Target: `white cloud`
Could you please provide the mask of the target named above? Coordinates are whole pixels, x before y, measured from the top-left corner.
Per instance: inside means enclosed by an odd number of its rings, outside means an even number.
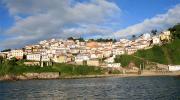
[[[117,36],[117,37],[121,37],[130,35],[140,33],[149,32],[153,29],[163,30],[168,28],[180,22],[180,4],[178,5],[177,5],[173,8],[168,10],[167,13],[163,14],[160,14],[150,19],[146,19],[142,22],[128,27],[124,29],[118,31],[113,34]]]
[[[101,34],[106,33],[111,31],[111,30],[100,27],[102,22],[103,23],[107,23],[110,19],[114,18],[115,15],[120,13],[121,11],[119,7],[115,4],[106,0],[91,0],[88,2],[79,2],[72,0],[4,0],[3,2],[6,6],[9,11],[10,15],[14,17],[15,21],[14,25],[9,29],[4,34],[11,37],[9,38],[0,43],[1,48],[10,47],[15,47],[24,45],[24,44],[32,42],[39,39],[39,40],[44,39],[55,37],[61,37],[65,38],[71,36],[75,36],[77,37],[82,35],[83,34],[90,34],[95,32]],[[7,43],[4,45],[5,42],[9,40],[14,43]],[[85,25],[86,27],[82,26]],[[22,37],[24,38],[19,38]]]

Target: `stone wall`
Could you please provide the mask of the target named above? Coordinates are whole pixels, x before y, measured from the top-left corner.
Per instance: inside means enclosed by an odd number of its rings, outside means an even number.
[[[60,76],[59,72],[45,72],[41,73],[24,73],[20,75],[7,75],[0,77],[0,80],[19,80],[34,79],[56,79],[60,77]]]

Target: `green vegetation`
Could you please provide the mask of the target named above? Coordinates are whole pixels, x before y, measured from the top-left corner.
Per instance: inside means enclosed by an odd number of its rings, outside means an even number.
[[[145,64],[148,60],[150,62],[154,62],[162,64],[172,64],[179,65],[180,63],[180,24],[175,25],[173,28],[168,29],[171,31],[171,32],[173,40],[170,43],[164,44],[161,46],[154,46],[153,48],[145,50],[138,50],[135,54],[131,55],[122,55],[118,56],[115,58],[115,62],[119,62],[121,63],[123,67],[128,66],[129,63],[131,62],[135,63],[136,66],[138,66],[144,62]]]
[[[168,29],[170,30],[172,34],[172,38],[175,39],[180,39],[180,23],[176,25],[173,27]]]
[[[162,46],[154,46],[153,48],[146,50],[140,50],[138,51],[134,54],[135,56],[143,58],[149,61],[155,62],[163,64],[180,64],[180,40],[174,40],[172,43],[166,44]]]
[[[100,42],[116,42],[116,39],[107,39],[99,38],[93,41]]]
[[[166,56],[163,48],[159,46],[154,46],[153,48],[145,50],[140,50],[135,53],[134,56],[140,57],[145,59],[146,60],[153,61],[151,62],[156,62],[164,64],[168,64],[168,60],[165,58],[168,56]]]
[[[0,52],[7,52],[12,50],[10,49],[5,49]]]
[[[154,46],[153,48],[145,50],[138,50],[135,54],[131,55],[122,55],[118,56],[115,58],[115,62],[120,62],[123,67],[128,66],[129,63],[131,62],[135,63],[136,66],[138,66],[144,62],[147,61],[154,62],[162,64],[172,64],[179,65],[180,63],[180,40],[178,39],[175,40],[168,44],[165,44],[161,46]]]
[[[66,39],[70,40],[74,40],[73,41],[79,40],[81,42],[85,42],[84,38],[81,37],[76,39],[77,38],[70,37]]]
[[[157,30],[155,29],[150,31],[152,32],[151,33],[154,35],[158,34],[157,33]]]
[[[13,74],[15,75],[24,73],[29,72],[58,72],[54,69],[51,68],[53,67],[45,67],[41,68],[40,66],[26,66],[22,63],[24,62],[23,60],[19,60],[19,61],[14,58],[10,60],[8,60],[4,59],[0,65],[0,76],[2,76],[8,74]]]
[[[135,40],[136,36],[137,35],[132,35],[132,39]]]
[[[109,74],[122,74],[123,72],[119,70],[111,70],[110,69]]]
[[[115,61],[117,63],[122,63],[120,64],[124,67],[126,67],[130,64],[128,63],[133,63],[138,67],[139,67],[141,63],[142,65],[144,61],[142,59],[135,57],[131,55],[119,55],[121,56],[116,56]]]
[[[43,72],[60,72],[62,76],[66,76],[79,75],[89,75],[104,74],[106,70],[99,67],[89,66],[83,65],[79,65],[63,64],[56,63],[52,66],[41,67],[39,66],[26,66],[23,64],[25,60],[18,60],[14,58],[10,60],[3,59],[2,63],[0,65],[0,76],[2,76],[8,74],[16,75],[29,72],[34,72],[38,73]]]
[[[77,65],[65,64],[61,63],[63,64],[54,64],[53,68],[62,73],[60,74],[63,75],[89,75],[102,74],[106,71],[105,70],[99,67],[91,66],[81,65]]]

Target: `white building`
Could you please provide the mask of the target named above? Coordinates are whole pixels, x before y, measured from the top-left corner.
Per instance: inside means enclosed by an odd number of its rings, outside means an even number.
[[[24,50],[11,50],[11,55],[12,57],[16,57],[18,59],[23,59],[24,52],[22,51]]]
[[[121,55],[125,54],[125,52],[124,48],[115,48],[117,49],[113,49],[113,55]]]
[[[120,39],[121,44],[122,43],[126,43],[130,41],[131,40],[125,39]]]
[[[27,60],[40,61],[41,57],[41,55],[39,54],[28,54],[26,58],[27,58]]]
[[[147,43],[142,44],[144,43],[138,43],[131,46],[137,49],[143,49],[149,46],[149,44]]]
[[[108,66],[106,67],[117,68],[121,68],[121,64],[119,63],[110,63],[106,65]]]
[[[170,35],[170,31],[163,31],[164,35],[168,35],[166,36]]]
[[[75,63],[79,65],[83,65],[84,63],[84,61],[88,61],[90,59],[88,55],[80,55],[82,54],[78,55],[75,57]]]
[[[42,59],[40,60],[45,61],[50,61],[50,57],[49,59],[48,55],[42,55]]]
[[[90,58],[93,59],[97,59],[99,57],[94,53],[92,54],[90,54]]]
[[[142,38],[145,40],[147,40],[151,38],[151,35],[148,33],[146,33],[142,35]]]
[[[152,38],[153,44],[160,44],[160,38],[157,36],[153,36]]]
[[[107,63],[114,63],[115,55],[112,56],[114,57],[110,57],[104,60],[106,64]]]
[[[129,56],[130,55],[136,52],[137,50],[137,48],[128,47],[127,49],[126,47],[126,52]]]
[[[42,40],[44,41],[40,41],[39,44],[44,44],[48,41],[46,40]]]
[[[180,65],[168,65],[169,69],[169,71],[180,71]]]
[[[78,55],[75,57],[75,61],[82,61],[89,60],[91,58],[87,55]]]
[[[131,43],[131,41],[127,39],[120,39],[120,45],[126,47],[124,46],[129,46]]]
[[[81,51],[79,49],[73,48],[74,49],[70,49],[70,52],[73,54],[77,54]]]
[[[108,50],[104,50],[103,52],[103,56],[106,57],[110,57],[112,55],[112,51],[110,49]]]

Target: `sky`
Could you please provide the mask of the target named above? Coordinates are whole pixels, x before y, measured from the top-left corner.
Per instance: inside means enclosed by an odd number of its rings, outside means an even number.
[[[32,44],[36,43],[41,40],[55,38],[60,38],[65,39],[68,37],[73,37],[77,38],[82,37],[87,39],[90,38],[116,38],[114,39],[126,38],[135,34],[149,33],[152,29],[156,29],[159,31],[165,30],[180,22],[180,0],[0,0],[0,50],[11,48],[20,48],[26,45]]]

